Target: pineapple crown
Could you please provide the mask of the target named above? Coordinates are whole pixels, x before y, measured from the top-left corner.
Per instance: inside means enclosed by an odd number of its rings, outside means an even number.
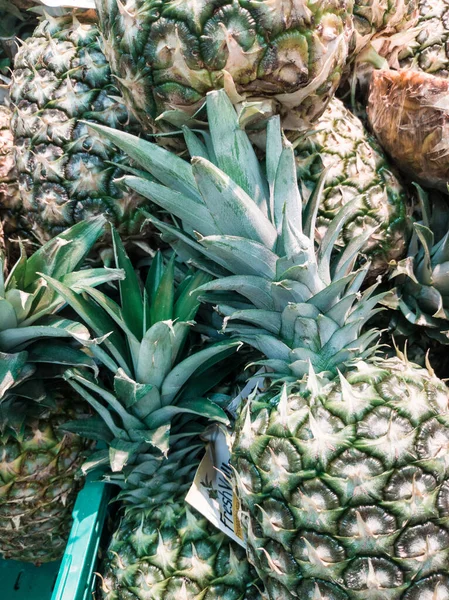
[[[444,344],[449,344],[449,289],[447,282],[449,259],[449,239],[447,209],[447,202],[435,193],[430,203],[428,194],[416,184],[422,213],[422,221],[413,223],[414,231],[406,258],[396,263],[390,277],[395,279],[396,287],[387,294],[382,302],[387,306],[400,312],[401,317],[396,324],[396,333],[408,336],[413,330],[424,328],[427,336]]]
[[[93,439],[104,441],[108,448],[97,453],[86,466],[86,470],[104,464],[109,465],[113,473],[119,473],[127,466],[126,477],[130,476],[131,467],[142,473],[152,474],[178,440],[200,434],[207,420],[228,424],[228,419],[222,408],[203,396],[234,367],[218,364],[234,354],[240,343],[229,339],[207,346],[195,353],[187,354],[185,342],[199,306],[196,289],[211,277],[204,273],[189,271],[175,287],[175,262],[173,257],[165,268],[161,254],[156,254],[144,283],[133,268],[117,233],[113,228],[112,235],[116,266],[125,276],[119,283],[118,298],[91,287],[81,293],[50,277],[45,277],[50,287],[60,294],[78,315],[104,342],[100,346],[91,346],[91,352],[113,375],[113,384],[100,382],[83,370],[67,370],[65,377],[74,389],[92,405],[98,415],[90,420],[68,424],[67,429]]]
[[[65,300],[52,288],[46,285],[45,277],[49,276],[69,287],[79,291],[122,276],[121,271],[98,269],[79,269],[98,238],[102,235],[106,220],[101,216],[90,220],[81,222],[49,241],[28,259],[22,247],[21,256],[4,280],[3,257],[0,257],[0,403],[8,401],[18,396],[42,402],[48,397],[43,380],[56,377],[69,366],[87,367],[96,372],[97,368],[93,359],[80,347],[95,346],[99,340],[92,339],[87,328],[80,323],[56,314],[66,305]]]
[[[270,367],[278,376],[294,379],[306,375],[310,362],[317,372],[329,372],[333,375],[353,358],[367,356],[374,351],[371,343],[378,333],[370,331],[360,335],[361,328],[374,313],[379,296],[374,296],[375,285],[364,292],[360,291],[367,269],[352,271],[359,251],[372,233],[367,231],[355,239],[337,256],[334,246],[345,220],[357,207],[357,199],[343,207],[331,223],[319,246],[314,241],[316,215],[324,183],[324,173],[305,209],[298,186],[293,147],[282,135],[278,116],[270,119],[267,126],[265,167],[261,164],[247,135],[240,127],[237,115],[225,91],[209,92],[207,99],[209,131],[201,131],[202,139],[188,127],[183,129],[186,143],[192,158],[190,163],[152,143],[96,125],[91,126],[119,146],[143,169],[142,176],[125,176],[121,181],[173,215],[175,226],[148,215],[181,257],[215,278],[199,288],[202,300],[214,303],[225,318],[224,325],[227,331],[261,351],[266,357],[262,364]]]

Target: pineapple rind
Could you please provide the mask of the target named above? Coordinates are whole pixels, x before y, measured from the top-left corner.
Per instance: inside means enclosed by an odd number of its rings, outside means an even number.
[[[2,412],[3,419],[0,428],[0,552],[5,558],[27,562],[42,563],[57,560],[63,554],[71,526],[73,507],[81,482],[74,479],[84,460],[84,453],[91,444],[77,435],[62,432],[59,428],[69,419],[80,419],[88,415],[86,406],[78,400],[57,397],[57,404],[51,407],[39,406],[25,407],[15,400],[12,404],[10,418]],[[17,417],[20,410],[27,412],[23,422],[17,423]]]
[[[254,588],[246,589],[251,579],[251,570],[244,549],[228,539],[226,535],[216,530],[207,519],[185,504],[183,493],[175,496],[157,508],[144,510],[128,509],[121,519],[108,547],[102,571],[102,597],[106,600],[118,600],[124,597],[137,598],[146,594],[150,598],[159,598],[158,592],[165,591],[161,597],[167,600],[189,599],[198,597],[219,600],[256,600],[261,597]],[[194,527],[189,526],[190,521]]]
[[[446,78],[449,74],[449,53],[448,49],[449,31],[449,0],[420,0],[418,4],[419,18],[415,30],[415,35],[399,53],[399,67],[404,68],[410,68],[414,71],[418,70]]]
[[[270,598],[315,598],[312,591],[319,589],[325,598],[414,598],[419,590],[435,590],[428,584],[434,577],[444,577],[441,592],[447,589],[447,562],[449,555],[448,505],[449,471],[447,452],[449,445],[449,412],[447,387],[432,374],[401,358],[360,363],[339,380],[320,383],[319,388],[307,378],[277,393],[275,385],[266,394],[249,401],[242,413],[233,450],[233,459],[247,521],[249,552],[259,574],[264,573],[263,579]],[[292,595],[278,593],[279,583],[291,590]],[[408,573],[419,573],[418,582]]]

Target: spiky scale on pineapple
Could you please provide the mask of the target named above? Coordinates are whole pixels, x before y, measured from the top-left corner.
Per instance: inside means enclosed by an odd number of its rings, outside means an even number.
[[[22,44],[16,57],[10,92],[15,108],[12,120],[20,195],[10,210],[19,221],[18,235],[28,230],[28,235],[41,243],[73,224],[93,214],[106,214],[124,236],[140,237],[140,223],[137,210],[145,201],[137,194],[131,194],[118,189],[113,180],[120,172],[117,165],[123,161],[123,154],[91,132],[82,120],[99,122],[120,129],[131,127],[130,118],[112,81],[108,64],[99,44],[99,34],[91,11],[56,17],[47,16],[38,26],[32,37]]]
[[[187,0],[166,0],[155,4],[148,0],[96,0],[106,54],[130,109],[149,128],[154,127],[156,118],[167,110],[179,109],[191,115],[203,104],[207,91],[225,86],[229,90],[235,102],[269,99],[273,112],[280,112],[287,127],[305,127],[322,113],[338,86],[342,69],[345,63],[353,30],[351,3],[344,0],[326,0],[321,2],[282,0]]]

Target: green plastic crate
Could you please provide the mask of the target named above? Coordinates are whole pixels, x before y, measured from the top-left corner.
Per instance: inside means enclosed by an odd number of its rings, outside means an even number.
[[[50,600],[92,600],[95,586],[95,578],[94,573],[100,540],[107,513],[108,505],[111,493],[111,486],[98,481],[99,475],[94,473],[87,477],[86,484],[79,494],[73,512],[74,520],[65,553],[62,559],[56,583]]]
[[[58,574],[60,561],[45,564],[39,567],[25,563],[14,561],[0,559],[0,596],[2,600],[50,600]]]
[[[25,563],[0,559],[0,600],[92,600],[95,583],[94,573],[97,554],[111,491],[111,486],[98,481],[98,474],[92,474],[87,477],[85,485],[78,495],[73,512],[74,519],[68,543],[62,560],[45,564],[39,567]]]

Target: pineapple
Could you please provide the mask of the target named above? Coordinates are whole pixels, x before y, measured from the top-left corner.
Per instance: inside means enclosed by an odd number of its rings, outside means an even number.
[[[446,192],[449,175],[448,142],[446,132],[448,122],[447,97],[449,90],[449,80],[440,77],[410,70],[395,71],[391,70],[380,70],[373,73],[370,89],[367,113],[371,127],[383,147],[390,155],[396,164],[410,179],[440,190]]]
[[[82,120],[99,122],[120,129],[131,127],[130,118],[113,84],[108,64],[100,48],[94,13],[90,11],[54,17],[47,15],[40,23],[31,38],[21,44],[16,56],[10,91],[11,101],[14,106],[11,127],[14,134],[16,167],[18,176],[19,194],[7,208],[17,222],[17,234],[21,237],[26,234],[40,245],[75,223],[92,215],[103,214],[115,224],[124,237],[140,237],[140,223],[136,210],[145,201],[138,194],[118,191],[113,182],[124,157],[112,146],[89,134]]]
[[[176,123],[180,118],[171,114],[182,112],[192,116],[204,103],[206,93],[211,89],[226,88],[236,104],[262,104],[264,111],[280,113],[287,128],[305,128],[322,113],[338,86],[342,70],[347,58],[353,32],[351,13],[352,3],[345,0],[333,0],[294,2],[282,0],[230,0],[226,1],[196,0],[176,1],[164,0],[156,5],[149,0],[128,0],[123,3],[113,0],[96,0],[105,52],[129,108],[148,131],[163,127],[160,118]]]
[[[126,279],[120,282],[120,303],[92,288],[84,298],[51,278],[46,278],[98,335],[113,331],[104,343],[105,353],[97,356],[112,373],[105,386],[79,371],[70,371],[66,376],[76,391],[86,399],[105,421],[102,427],[97,421],[66,424],[67,430],[105,441],[109,448],[89,458],[89,465],[106,464],[110,467],[105,479],[122,487],[120,495],[125,511],[109,547],[102,577],[103,597],[108,600],[142,597],[172,599],[204,598],[219,600],[257,598],[256,591],[250,592],[255,576],[251,572],[243,549],[216,530],[207,520],[185,504],[184,498],[193,479],[203,445],[198,436],[209,420],[220,423],[229,422],[219,405],[201,396],[242,362],[233,360],[230,366],[222,360],[229,356],[232,360],[238,344],[228,340],[189,354],[188,335],[199,304],[194,289],[211,278],[202,273],[186,275],[176,291],[174,285],[174,260],[164,270],[160,254],[156,255],[145,283],[137,277],[117,235],[113,233],[116,264],[126,272]]]
[[[315,218],[319,202],[319,188],[303,215],[292,147],[282,138],[278,118],[268,121],[266,169],[262,171],[246,134],[239,128],[237,116],[223,91],[213,91],[207,97],[211,142],[206,150],[197,140],[197,152],[190,164],[147,142],[122,138],[122,146],[158,181],[126,176],[122,182],[172,212],[183,228],[148,217],[183,250],[191,249],[192,260],[218,277],[199,288],[200,299],[213,304],[224,317],[224,331],[264,353],[268,384],[263,391],[256,390],[241,410],[232,452],[243,523],[247,533],[248,554],[264,584],[267,598],[274,600],[362,600],[407,600],[442,599],[449,595],[448,461],[449,437],[449,392],[429,366],[425,370],[407,361],[403,354],[386,360],[376,356],[378,331],[361,329],[376,310],[382,294],[375,295],[375,286],[360,292],[368,267],[353,271],[358,251],[367,240],[364,234],[350,242],[344,252],[332,259],[332,248],[345,221],[357,207],[357,199],[340,210],[319,245],[314,242]],[[102,129],[109,139],[119,138],[113,131]],[[218,167],[209,160],[213,148]],[[196,138],[186,131],[191,147]]]
[[[293,142],[299,182],[303,201],[307,204],[324,168],[327,172],[317,218],[318,237],[323,238],[332,220],[342,207],[356,197],[360,200],[360,209],[352,213],[345,223],[338,241],[338,246],[345,247],[353,238],[371,229],[372,234],[362,249],[363,253],[371,261],[370,274],[372,278],[387,271],[390,260],[401,258],[405,253],[408,234],[408,215],[410,208],[406,190],[398,179],[383,151],[365,129],[361,121],[344,107],[341,101],[334,97],[329,104],[324,114],[317,122],[313,129]]]
[[[153,476],[139,481],[145,491],[147,508],[128,506],[109,544],[101,575],[102,597],[106,600],[114,600],[139,598],[146,594],[151,598],[162,598],[166,600],[187,600],[199,597],[205,600],[259,600],[261,596],[254,584],[257,578],[249,564],[244,549],[217,530],[201,515],[185,503],[184,499],[192,480],[198,458],[187,453],[188,466],[179,458],[179,454],[185,455],[189,449],[174,449]],[[138,488],[138,483],[126,486],[129,495]],[[159,557],[165,552],[169,557],[165,564]],[[176,480],[176,490],[166,482]],[[179,475],[186,472],[186,476]]]
[[[75,475],[90,444],[76,435],[63,433],[59,428],[65,421],[87,416],[87,405],[61,382],[62,371],[69,366],[84,366],[96,371],[95,362],[79,347],[94,343],[85,326],[55,314],[65,303],[53,290],[46,287],[40,273],[47,273],[78,289],[108,281],[122,274],[109,270],[105,274],[96,269],[76,270],[103,231],[104,218],[100,217],[90,222],[82,222],[46,244],[28,260],[24,254],[10,271],[6,281],[0,276],[0,308],[2,316],[0,324],[0,553],[7,558],[30,562],[41,563],[57,559],[62,555],[71,523],[71,513],[79,482],[75,481]],[[1,274],[4,261],[0,261]]]

